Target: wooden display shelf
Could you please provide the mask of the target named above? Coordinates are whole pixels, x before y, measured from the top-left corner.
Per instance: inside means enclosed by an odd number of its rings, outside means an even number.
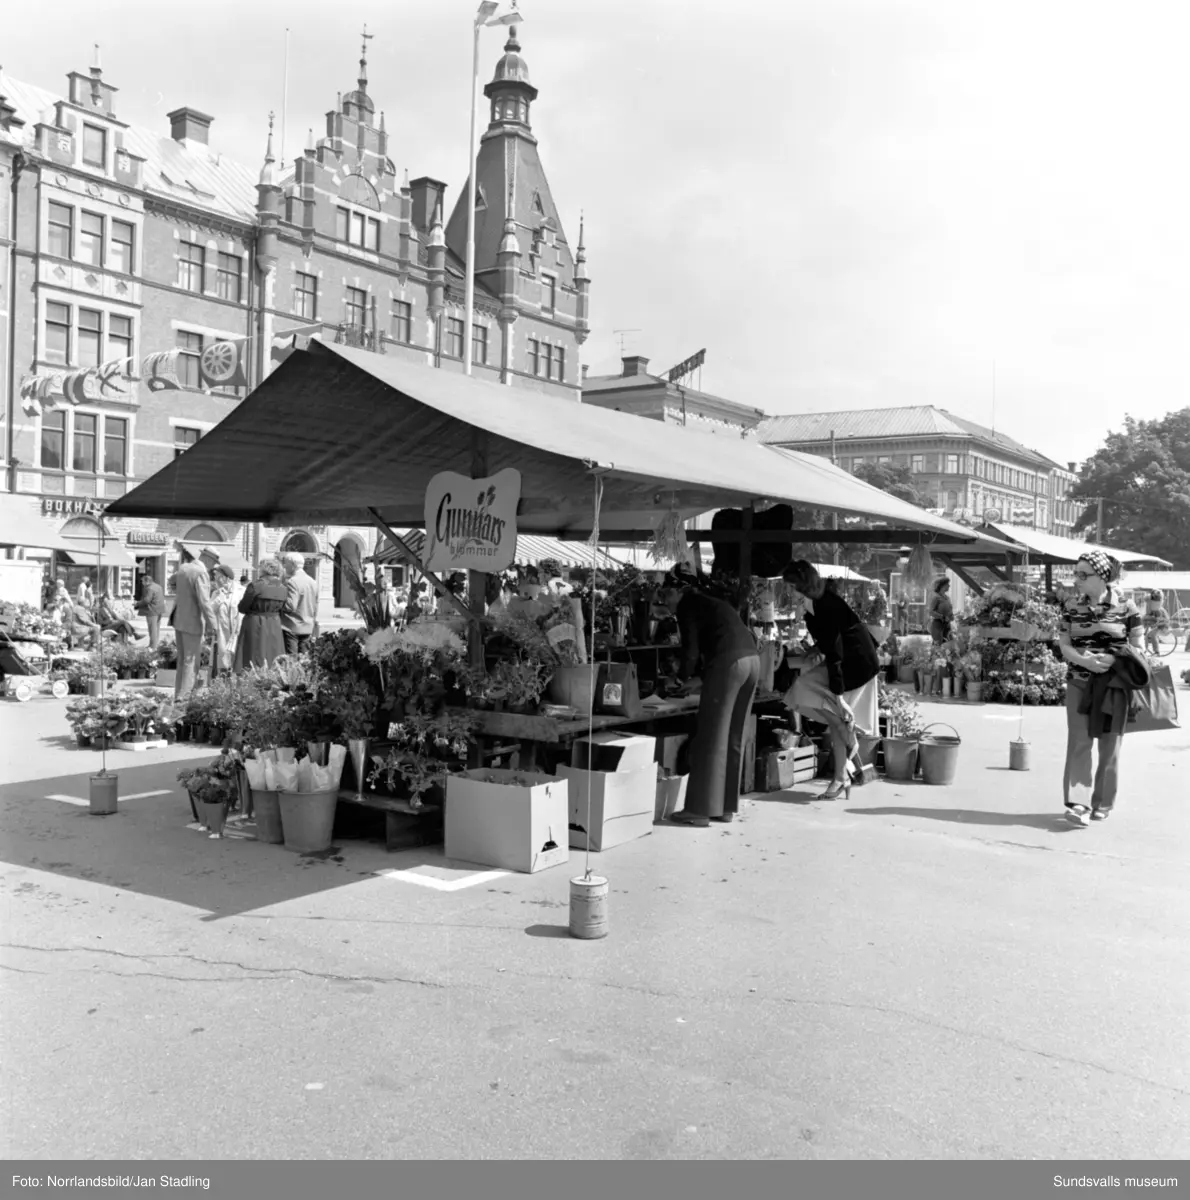
[[[441,839],[444,810],[442,805],[428,803],[416,808],[407,800],[368,791],[358,794],[354,789],[344,788],[338,791],[338,801],[385,812],[385,850],[392,851],[406,849],[435,843]]]

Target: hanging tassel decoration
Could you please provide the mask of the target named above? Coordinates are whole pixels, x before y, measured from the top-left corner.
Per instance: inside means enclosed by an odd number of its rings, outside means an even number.
[[[935,569],[929,549],[923,543],[913,547],[905,572],[905,581],[912,587],[928,589],[932,586],[935,575]]]
[[[695,564],[682,517],[676,510],[670,510],[658,523],[654,532],[654,538],[649,548],[650,559],[656,564],[669,563],[682,563],[694,569]]]

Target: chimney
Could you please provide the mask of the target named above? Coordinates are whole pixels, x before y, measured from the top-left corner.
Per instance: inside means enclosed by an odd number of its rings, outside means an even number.
[[[1068,468],[1069,472],[1077,474],[1078,472],[1078,466],[1077,462],[1068,462]]]
[[[214,118],[189,107],[185,106],[166,114],[171,124],[171,137],[176,141],[192,141],[207,145],[209,141],[209,128]]]
[[[436,210],[445,193],[446,184],[428,177],[420,177],[409,184],[412,198],[412,221],[415,228],[424,232],[431,228]]]
[[[649,359],[643,356],[634,355],[632,356],[623,356],[622,360],[623,366],[622,374],[624,377],[646,375]]]
[[[581,371],[581,377],[584,382],[587,377],[589,368],[589,364],[582,364]]]

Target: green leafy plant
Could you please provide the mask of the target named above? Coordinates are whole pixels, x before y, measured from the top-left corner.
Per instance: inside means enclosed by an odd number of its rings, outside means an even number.
[[[223,753],[207,766],[178,770],[177,780],[184,785],[198,803],[218,803],[229,804],[237,798],[239,761],[231,754]]]
[[[889,737],[915,738],[921,736],[924,726],[917,703],[907,692],[880,679],[878,683],[878,703],[880,715],[886,718]]]
[[[372,756],[373,767],[368,777],[369,787],[384,787],[394,793],[406,790],[414,807],[420,807],[425,792],[444,780],[445,775],[465,762],[469,739],[474,729],[474,717],[461,713],[440,713],[436,716],[410,715],[389,730],[394,745],[384,753]]]

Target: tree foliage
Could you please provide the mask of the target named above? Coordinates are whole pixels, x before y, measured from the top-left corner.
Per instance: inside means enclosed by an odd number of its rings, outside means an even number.
[[[855,477],[893,496],[917,507],[925,509],[932,506],[931,500],[918,491],[909,467],[886,464],[865,462],[854,469]]]
[[[1176,568],[1190,568],[1190,406],[1149,422],[1126,417],[1123,431],[1109,433],[1103,445],[1084,465],[1070,496],[1089,503],[1075,529],[1096,531],[1098,498],[1103,498],[1103,543],[1139,553],[1149,553],[1170,560]]]

